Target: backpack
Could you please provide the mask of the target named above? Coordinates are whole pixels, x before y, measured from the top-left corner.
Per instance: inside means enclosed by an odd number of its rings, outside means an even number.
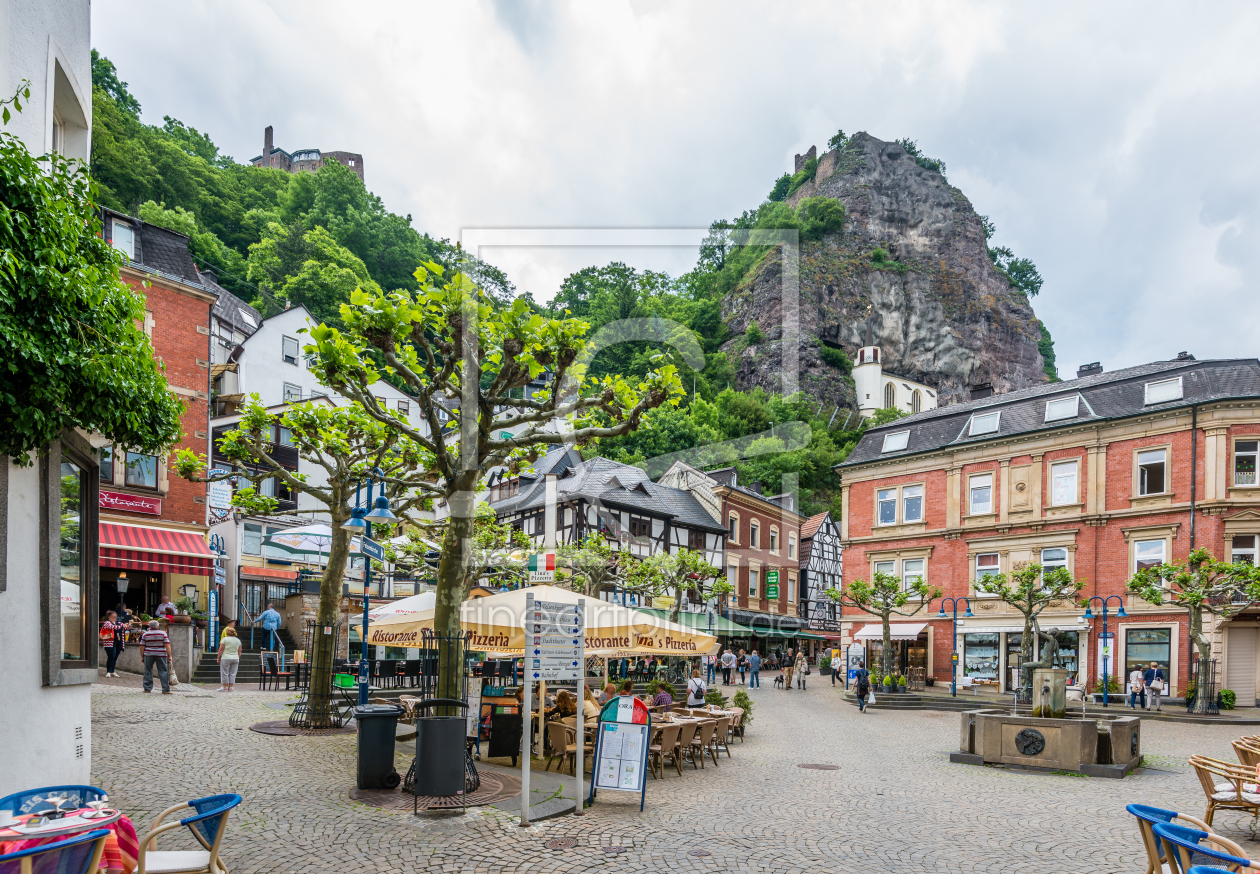
[[[688,684],[689,697],[703,701],[706,691],[704,681],[699,678],[692,678]]]

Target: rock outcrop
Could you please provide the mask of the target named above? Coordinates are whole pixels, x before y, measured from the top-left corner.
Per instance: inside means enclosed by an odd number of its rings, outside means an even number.
[[[852,360],[857,349],[869,342],[882,347],[884,371],[936,387],[941,405],[966,399],[969,386],[989,381],[999,393],[1047,381],[1038,347],[1041,328],[1024,293],[1013,287],[989,259],[981,220],[965,196],[936,171],[922,168],[898,145],[859,133],[844,148],[822,154],[815,177],[787,199],[794,208],[805,198],[822,196],[842,201],[847,211],[842,232],[801,244],[799,267],[799,389],[821,403],[855,409],[852,382],[819,356],[824,345],[842,348]],[[723,347],[735,361],[738,387],[747,390],[759,385],[772,393],[783,389],[783,254],[772,251],[723,302],[723,316],[734,339]],[[755,320],[765,340],[748,345],[743,334]],[[812,156],[812,150],[797,161],[800,166]]]

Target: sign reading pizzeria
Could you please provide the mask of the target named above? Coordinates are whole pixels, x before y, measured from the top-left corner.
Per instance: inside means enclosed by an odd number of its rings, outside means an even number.
[[[105,510],[122,511],[155,515],[161,515],[161,499],[143,496],[107,491],[102,489],[99,493],[99,508]]]

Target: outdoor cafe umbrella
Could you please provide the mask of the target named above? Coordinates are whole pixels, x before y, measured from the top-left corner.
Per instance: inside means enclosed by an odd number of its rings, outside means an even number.
[[[319,523],[289,529],[264,537],[263,542],[268,546],[296,555],[317,554],[321,556],[319,563],[323,564],[323,554],[330,550],[332,539],[332,531],[330,525]],[[360,553],[358,538],[352,538],[350,544],[350,553]]]
[[[527,634],[525,619],[526,593],[533,594],[535,600],[568,604],[584,603],[586,616],[586,655],[591,656],[618,656],[631,653],[676,656],[693,656],[707,653],[717,644],[716,638],[699,630],[671,622],[663,618],[552,586],[539,585],[466,601],[461,608],[461,625],[471,636],[468,646],[472,651],[489,651],[521,654],[525,650]],[[419,647],[423,629],[433,627],[434,609],[418,613],[389,616],[369,624],[368,644],[402,647]]]
[[[435,592],[425,592],[381,605],[369,611],[369,622],[375,622],[387,616],[404,615],[414,615],[427,611],[431,613],[435,605],[436,597]]]

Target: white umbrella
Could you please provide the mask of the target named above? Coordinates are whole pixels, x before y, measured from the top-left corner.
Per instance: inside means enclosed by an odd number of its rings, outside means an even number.
[[[330,551],[332,539],[332,528],[327,524],[318,523],[284,530],[284,531],[264,537],[263,542],[267,545],[297,555],[317,554],[321,556]],[[352,538],[350,544],[350,552],[356,554],[360,551],[358,538]]]
[[[381,605],[369,611],[369,620],[373,622],[388,616],[412,615],[433,610],[435,606],[436,596],[435,592],[425,592],[419,594]]]

